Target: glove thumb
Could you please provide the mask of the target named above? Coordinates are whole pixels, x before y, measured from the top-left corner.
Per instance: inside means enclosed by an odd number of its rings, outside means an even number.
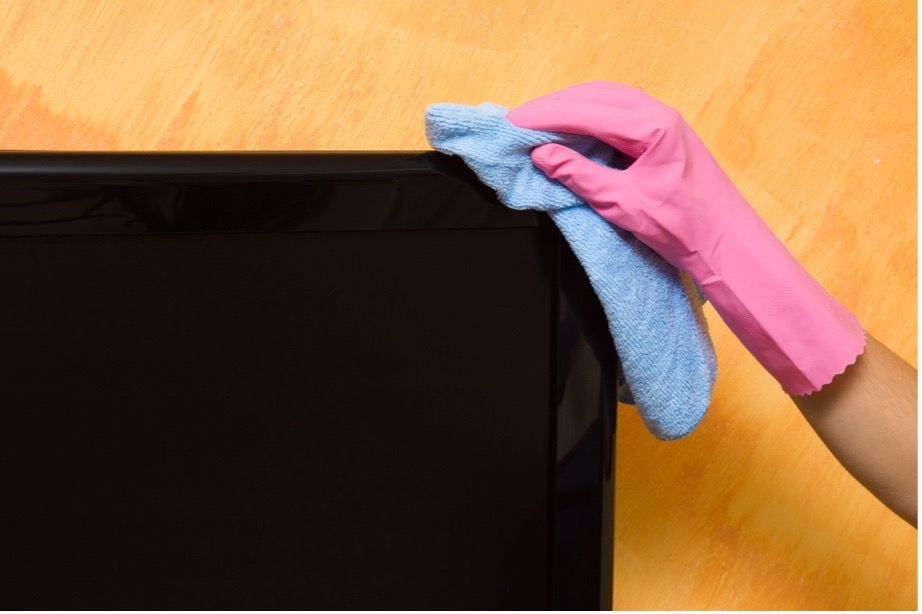
[[[551,143],[537,147],[531,151],[532,163],[548,177],[559,182],[585,201],[604,218],[613,224],[630,231],[634,230],[631,218],[623,206],[624,196],[631,194],[629,176],[625,171],[603,166],[567,147],[556,143]]]

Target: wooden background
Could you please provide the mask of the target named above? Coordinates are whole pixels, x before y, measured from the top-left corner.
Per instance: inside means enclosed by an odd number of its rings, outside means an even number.
[[[917,129],[916,3],[910,0],[754,0],[646,0],[553,2],[492,0],[169,1],[5,0],[0,4],[0,148],[100,150],[427,149],[421,116],[428,103],[493,101],[511,107],[556,88],[597,78],[634,84],[681,110],[755,207],[811,272],[862,320],[867,330],[915,365],[917,352]],[[721,366],[712,406],[701,428],[684,441],[661,444],[644,431],[632,408],[621,408],[618,444],[614,604],[625,609],[916,609],[917,534],[860,488],[834,461],[775,382],[765,374],[711,310],[708,314]]]

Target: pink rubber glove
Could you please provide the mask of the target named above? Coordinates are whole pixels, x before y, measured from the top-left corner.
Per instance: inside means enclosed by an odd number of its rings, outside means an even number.
[[[539,169],[584,199],[610,223],[630,231],[672,265],[691,274],[731,330],[789,394],[802,395],[815,392],[845,370],[863,351],[866,336],[858,320],[820,286],[790,253],[747,202],[679,113],[637,89],[609,82],[591,82],[541,97],[511,111],[507,117],[516,126],[535,130],[591,135],[636,160],[625,171],[599,166],[562,145],[550,144],[533,149],[532,160]]]

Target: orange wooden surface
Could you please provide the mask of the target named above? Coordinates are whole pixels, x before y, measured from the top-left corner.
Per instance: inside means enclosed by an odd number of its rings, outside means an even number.
[[[915,365],[917,349],[917,131],[916,3],[909,0],[845,0],[821,3],[804,0],[529,1],[269,0],[158,1],[6,0],[0,4],[0,148],[100,150],[279,149],[427,149],[421,116],[427,103],[444,101],[514,105],[567,84],[602,78],[637,85],[681,110],[753,205],[812,273],[861,319],[868,331]],[[779,388],[709,310],[720,370],[712,406],[701,428],[682,442],[660,443],[647,434],[631,408],[621,408],[617,458],[615,607],[631,609],[916,609],[917,533],[881,506],[838,466]]]

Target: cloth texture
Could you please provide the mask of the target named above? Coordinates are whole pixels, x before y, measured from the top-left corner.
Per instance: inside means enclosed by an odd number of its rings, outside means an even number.
[[[622,401],[634,404],[649,431],[659,439],[670,440],[687,436],[697,427],[708,409],[716,373],[716,359],[701,309],[702,295],[689,277],[677,270],[628,232],[613,226],[563,185],[548,178],[532,164],[529,153],[533,148],[546,143],[561,143],[600,164],[624,168],[619,152],[592,137],[543,132],[518,128],[506,119],[507,108],[489,102],[476,106],[442,103],[430,105],[425,114],[426,133],[431,146],[442,153],[459,156],[508,208],[547,212],[584,268],[605,312],[624,378]]]
[[[531,100],[509,112],[505,118],[518,128],[590,136],[619,149],[634,160],[627,172],[605,167],[558,143],[543,144],[530,152],[534,166],[585,200],[602,218],[634,235],[672,265],[690,275],[727,326],[789,395],[811,395],[842,373],[865,350],[865,334],[859,319],[833,297],[801,264],[743,196],[697,134],[679,112],[637,88],[604,80],[574,85]]]

